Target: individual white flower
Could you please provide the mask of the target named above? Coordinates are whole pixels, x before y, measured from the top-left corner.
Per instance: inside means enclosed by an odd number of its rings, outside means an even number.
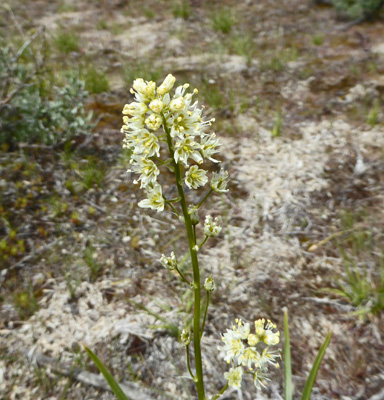
[[[160,262],[165,268],[169,270],[175,270],[173,269],[177,268],[177,260],[175,255],[172,251],[170,257],[167,257],[163,254],[161,258],[160,257]]]
[[[163,83],[158,87],[157,92],[158,95],[163,95],[169,92],[172,88],[176,80],[176,79],[173,75],[169,74],[168,74]]]
[[[256,388],[256,389],[261,390],[261,388],[266,388],[267,382],[268,381],[270,381],[270,379],[266,377],[266,370],[263,370],[257,369],[253,375],[253,381]]]
[[[208,179],[206,175],[206,171],[202,169],[200,169],[195,165],[194,165],[186,172],[185,177],[185,184],[190,188],[196,189],[201,186],[203,186],[207,183]]]
[[[154,113],[159,114],[160,114],[163,109],[164,105],[163,101],[162,101],[159,99],[153,99],[149,105],[149,107]]]
[[[265,323],[265,319],[260,319],[256,321],[255,322],[255,329],[258,340],[263,342],[269,346],[270,345],[275,345],[279,343],[280,339],[280,332],[278,331],[274,332],[272,331],[277,329],[276,325],[269,320],[268,320],[266,324]]]
[[[154,187],[148,189],[147,192],[147,196],[148,198],[143,200],[138,203],[138,206],[142,208],[150,208],[159,212],[164,211],[165,201],[162,195],[162,189],[160,185],[156,184],[152,186]]]
[[[183,139],[188,136],[194,136],[199,133],[197,130],[199,123],[198,121],[194,120],[192,116],[187,112],[181,112],[174,116],[172,113],[169,117],[170,129],[170,133],[172,138],[179,137],[177,138]]]
[[[169,109],[173,112],[178,112],[182,111],[185,107],[185,103],[183,99],[184,98],[176,98],[171,101],[169,105]]]
[[[244,350],[244,345],[238,333],[233,330],[226,329],[228,330],[222,337],[223,343],[224,341],[224,346],[219,349],[226,353],[224,359],[228,363],[236,359],[240,360]]]
[[[146,157],[151,157],[156,154],[159,158],[160,154],[159,152],[160,148],[159,143],[157,136],[145,129],[140,129],[131,133],[127,135],[125,140],[129,143],[129,147],[133,148],[133,153],[136,155],[143,155]]]
[[[175,148],[174,159],[177,164],[179,160],[188,166],[188,159],[191,158],[198,163],[202,163],[203,159],[199,151],[201,145],[195,141],[190,137],[185,138],[185,139],[177,141]]]
[[[224,377],[228,380],[228,385],[235,389],[239,389],[241,386],[242,379],[243,373],[244,372],[242,367],[239,367],[235,368],[231,368],[228,372],[224,373]]]
[[[159,170],[156,165],[153,161],[147,158],[137,155],[138,156],[132,155],[130,163],[131,161],[133,171],[141,174],[137,181],[141,181],[141,188],[146,187],[151,184],[155,184],[159,174]]]
[[[241,319],[236,319],[237,327],[236,329],[241,339],[246,340],[248,337],[250,333],[250,324],[248,323],[243,323]]]
[[[243,366],[246,366],[251,370],[260,366],[260,361],[261,357],[259,353],[257,351],[255,347],[249,347],[244,350],[244,351],[240,358],[240,360]]]
[[[152,114],[145,120],[145,124],[149,127],[148,128],[154,131],[158,130],[162,123],[162,119],[159,115],[153,114]]]
[[[206,158],[216,163],[219,162],[219,161],[211,157],[215,154],[219,152],[220,151],[216,148],[222,145],[219,143],[219,139],[217,139],[215,134],[213,132],[211,135],[207,135],[203,136],[200,143],[201,147],[201,152],[204,158]]]
[[[204,234],[209,237],[214,237],[218,235],[221,231],[222,229],[218,224],[217,226],[218,218],[215,218],[215,222],[210,215],[207,215],[205,220],[204,227]]]
[[[205,290],[210,292],[215,290],[215,283],[211,275],[210,277],[209,277],[205,279],[204,288]]]
[[[221,193],[228,192],[228,189],[226,189],[229,177],[228,176],[228,172],[221,168],[220,172],[218,173],[214,172],[212,173],[212,177],[210,183],[211,188],[217,193]]]
[[[265,368],[267,368],[267,365],[270,364],[274,366],[275,368],[279,368],[279,363],[275,361],[277,358],[281,358],[281,355],[280,355],[278,350],[269,350],[269,347],[266,347],[262,352],[260,356],[260,365],[264,367]]]
[[[126,115],[137,116],[139,116],[145,114],[148,110],[147,106],[144,103],[140,102],[131,102],[133,103],[127,104],[125,105],[123,110],[122,113]]]
[[[280,332],[273,332],[270,330],[266,330],[265,333],[265,335],[263,339],[264,343],[268,345],[268,346],[273,345],[277,345],[280,341]]]
[[[180,336],[180,340],[182,345],[184,346],[188,346],[191,342],[191,340],[190,331],[184,328]]]
[[[145,114],[142,115],[134,116],[130,118],[128,116],[124,116],[123,119],[124,124],[122,127],[121,132],[128,134],[130,130],[133,131],[138,130],[144,128],[144,126]]]

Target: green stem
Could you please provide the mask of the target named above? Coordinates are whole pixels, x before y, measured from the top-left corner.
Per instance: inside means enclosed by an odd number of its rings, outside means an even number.
[[[213,397],[212,396],[212,400],[217,400],[228,388],[228,382],[219,393]]]
[[[204,198],[200,201],[200,202],[196,207],[196,208],[200,208],[203,203],[204,203],[211,193],[212,193],[213,189],[211,188]]]
[[[176,215],[180,218],[180,215],[171,203],[165,199],[165,197],[163,196],[167,205],[171,208]]]
[[[205,239],[198,245],[199,249],[205,244],[209,237],[210,236],[205,236]]]
[[[196,381],[196,377],[194,375],[191,370],[190,363],[190,362],[189,345],[186,346],[187,358],[187,364],[188,370],[193,380]]]
[[[210,292],[208,291],[206,291],[207,296],[206,301],[205,311],[204,314],[203,321],[201,329],[200,339],[201,339],[203,334],[208,311],[210,296]]]
[[[193,339],[195,360],[196,376],[195,381],[199,400],[206,400],[205,395],[203,376],[202,362],[200,340],[200,313],[201,291],[200,274],[197,253],[194,248],[196,243],[190,216],[186,202],[183,188],[181,172],[178,164],[174,160],[174,152],[172,140],[169,129],[167,126],[165,118],[163,114],[163,124],[164,130],[167,135],[167,141],[171,157],[174,165],[177,189],[180,199],[180,203],[184,217],[184,220],[187,233],[188,241],[191,257],[193,271],[194,309],[193,334]]]
[[[183,281],[189,285],[191,285],[191,283],[180,270],[176,267],[175,269],[179,274]]]

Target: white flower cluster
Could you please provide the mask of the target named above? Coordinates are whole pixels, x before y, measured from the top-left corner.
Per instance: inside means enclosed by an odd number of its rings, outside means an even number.
[[[169,94],[175,83],[175,77],[169,74],[161,85],[156,88],[156,83],[151,81],[145,81],[141,78],[134,81],[131,92],[135,97],[135,101],[124,106],[123,113],[123,125],[121,130],[125,135],[123,147],[131,149],[133,153],[130,162],[132,171],[140,175],[135,183],[140,182],[140,187],[146,190],[147,198],[139,202],[139,207],[163,211],[165,202],[161,187],[157,180],[160,172],[158,166],[172,162],[168,154],[165,159],[161,159],[163,146],[172,151],[175,164],[183,164],[186,168],[184,183],[191,189],[196,189],[203,186],[208,182],[207,171],[199,167],[206,159],[217,162],[213,157],[218,151],[220,144],[214,133],[208,133],[204,132],[214,119],[203,121],[201,116],[203,108],[198,108],[197,101],[192,103],[192,96],[198,92],[196,88],[192,93],[185,93],[190,84],[185,84],[176,88],[173,97]],[[219,173],[213,173],[210,185],[213,191],[220,193],[225,192],[228,178],[228,174],[223,170]],[[191,159],[199,165],[189,165]]]
[[[270,379],[265,376],[268,370],[268,366],[272,365],[278,369],[279,365],[275,360],[280,357],[279,350],[270,350],[271,346],[277,345],[280,340],[280,334],[275,325],[270,320],[260,319],[255,322],[255,333],[251,333],[250,324],[241,322],[243,321],[236,318],[236,323],[231,331],[229,328],[226,333],[222,336],[224,346],[218,348],[225,353],[224,360],[228,363],[232,363],[232,368],[223,375],[228,381],[228,385],[237,389],[241,387],[241,383],[244,372],[244,367],[247,367],[249,371],[247,373],[252,375],[256,388],[265,387],[265,382]]]

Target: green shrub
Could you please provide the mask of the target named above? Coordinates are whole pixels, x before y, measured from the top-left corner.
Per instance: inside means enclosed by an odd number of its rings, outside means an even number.
[[[24,51],[23,59],[17,51],[2,41],[0,51],[0,142],[13,146],[20,142],[56,145],[65,141],[76,135],[89,133],[92,127],[90,123],[92,115],[85,112],[84,101],[88,94],[85,90],[83,82],[75,75],[68,76],[66,84],[62,87],[55,86],[50,80],[49,72],[44,60],[44,56]]]
[[[355,19],[361,17],[373,18],[378,16],[380,12],[384,5],[384,0],[332,0],[333,4],[340,14],[344,15],[350,18]]]

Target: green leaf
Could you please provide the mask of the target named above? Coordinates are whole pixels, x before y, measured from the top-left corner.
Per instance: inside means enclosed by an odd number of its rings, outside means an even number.
[[[330,331],[327,336],[322,345],[315,360],[310,373],[307,379],[303,392],[301,399],[302,400],[309,400],[311,395],[312,389],[320,366],[326,350],[330,342],[332,334],[332,331]]]
[[[103,375],[108,384],[118,400],[129,400],[121,388],[109,372],[108,370],[101,361],[88,347],[84,346],[85,349],[92,360],[99,370]]]
[[[284,312],[284,400],[292,400],[292,380],[291,361],[290,344],[289,331],[288,320],[288,316],[287,312]]]

